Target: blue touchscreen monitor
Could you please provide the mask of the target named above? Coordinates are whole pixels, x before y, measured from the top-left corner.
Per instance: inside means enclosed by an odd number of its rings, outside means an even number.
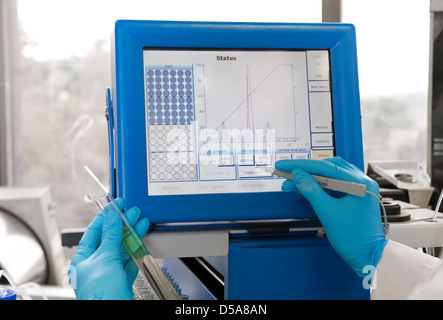
[[[324,159],[338,155],[362,168],[361,129],[354,28],[350,25],[336,24],[268,24],[136,21],[117,21],[115,28],[113,52],[112,125],[112,164],[111,177],[115,195],[124,197],[129,205],[138,205],[153,223],[225,221],[291,218],[307,218],[315,216],[309,204],[297,193],[284,193],[280,191],[282,179],[260,170],[260,166],[272,166],[280,159]]]

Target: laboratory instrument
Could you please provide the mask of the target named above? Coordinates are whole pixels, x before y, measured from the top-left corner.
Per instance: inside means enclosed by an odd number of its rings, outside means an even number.
[[[104,186],[87,166],[84,166],[83,184],[89,198],[98,206],[102,211],[106,205],[111,205],[115,211],[119,214],[122,220],[123,228],[122,243],[126,250],[139,268],[140,271],[146,278],[159,298],[165,300],[180,300],[180,298],[164,275],[160,268],[143,243],[135,230],[128,221]]]
[[[310,204],[300,194],[281,192],[281,178],[259,170],[256,166],[273,166],[276,161],[284,159],[323,159],[339,156],[363,170],[362,136],[354,26],[346,24],[240,23],[118,20],[115,25],[112,41],[112,85],[107,91],[107,107],[110,179],[110,195],[125,198],[127,206],[138,206],[151,221],[150,231],[143,240],[156,258],[163,258],[168,271],[190,299],[367,299],[370,293],[361,287],[361,280],[338,256],[322,233],[322,229]]]
[[[294,218],[292,211],[300,213],[300,218],[315,217],[314,212],[303,198],[296,195],[279,192],[281,181],[257,172],[255,165],[273,165],[275,161],[288,158],[323,159],[337,155],[363,169],[363,159],[354,30],[352,25],[261,24],[148,21],[122,21],[116,22],[112,44],[113,67],[113,84],[108,93],[111,194],[124,198],[128,205],[162,209],[150,211],[150,223],[165,223],[238,220],[243,219],[274,219],[276,210],[281,218]],[[224,206],[213,206],[220,201]]]
[[[0,234],[0,268],[6,271],[14,282],[18,284],[33,282],[45,285],[61,286],[63,282],[63,269],[66,265],[62,247],[60,231],[55,212],[55,207],[49,185],[44,187],[0,187]]]

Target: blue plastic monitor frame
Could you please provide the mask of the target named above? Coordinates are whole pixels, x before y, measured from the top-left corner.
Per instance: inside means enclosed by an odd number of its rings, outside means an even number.
[[[361,123],[355,32],[354,26],[347,24],[287,24],[146,21],[120,20],[116,22],[112,43],[112,87],[107,101],[110,107],[110,183],[114,196],[125,198],[128,207],[137,206],[142,209],[143,215],[148,216],[152,223],[203,222],[247,220],[311,218],[316,216],[308,202],[296,193],[273,192],[229,193],[181,195],[164,195],[148,196],[146,156],[145,80],[143,56],[145,47],[168,49],[206,49],[223,50],[227,49],[248,50],[329,50],[335,148],[335,154],[363,169],[363,157]]]

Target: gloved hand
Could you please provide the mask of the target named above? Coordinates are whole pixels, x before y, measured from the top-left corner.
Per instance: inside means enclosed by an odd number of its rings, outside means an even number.
[[[122,240],[122,222],[118,213],[113,209],[112,204],[108,204],[95,218],[87,228],[79,244],[76,252],[72,259],[71,264],[70,273],[71,283],[75,291],[77,299],[85,300],[88,299],[110,299],[114,300],[133,299],[132,286],[138,271],[137,266],[121,244]],[[149,227],[149,221],[147,218],[139,219],[141,213],[140,209],[136,207],[132,207],[124,213],[128,221],[135,229],[141,238],[145,235]],[[115,200],[118,207],[123,210],[125,203],[123,199],[119,198]]]
[[[277,161],[275,165],[276,169],[284,171],[291,172],[294,181],[287,180],[282,183],[282,191],[297,191],[309,201],[321,222],[331,244],[336,251],[351,267],[360,277],[364,277],[363,269],[366,265],[375,267],[380,259],[387,241],[384,234],[381,221],[380,204],[374,197],[368,194],[364,198],[347,194],[340,197],[334,197],[324,190],[311,175],[312,174],[367,185],[367,190],[379,195],[379,189],[378,184],[353,165],[338,157],[337,157],[323,160],[285,160]]]

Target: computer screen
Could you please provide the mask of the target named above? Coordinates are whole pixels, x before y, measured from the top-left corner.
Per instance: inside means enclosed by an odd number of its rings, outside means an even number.
[[[174,49],[145,48],[143,54],[145,82],[145,107],[147,154],[147,191],[150,196],[161,195],[256,192],[280,191],[282,179],[260,170],[260,166],[274,166],[275,162],[282,159],[322,159],[334,156],[334,144],[329,55],[329,50],[242,50]]]
[[[325,159],[338,155],[363,170],[363,158],[355,31],[351,24],[299,24],[145,21],[120,20],[116,22],[112,42],[112,86],[108,91],[109,119],[110,186],[113,196],[125,198],[127,207],[138,206],[153,224],[176,223],[207,223],[248,220],[316,218],[311,206],[298,192],[281,192],[281,185],[284,179],[265,173],[260,167],[275,165],[276,161],[284,159]]]

